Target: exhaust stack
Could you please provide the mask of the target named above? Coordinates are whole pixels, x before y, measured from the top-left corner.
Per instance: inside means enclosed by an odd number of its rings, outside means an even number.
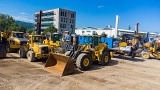
[[[116,19],[115,28],[115,33],[114,37],[117,38],[118,32],[118,27],[119,21],[119,17],[120,16],[116,15]]]
[[[139,31],[139,23],[137,23],[135,27],[135,35],[138,35]]]
[[[42,11],[40,9],[40,11],[37,15],[37,25],[36,29],[38,30],[36,30],[38,35],[42,34],[41,33],[41,21]]]

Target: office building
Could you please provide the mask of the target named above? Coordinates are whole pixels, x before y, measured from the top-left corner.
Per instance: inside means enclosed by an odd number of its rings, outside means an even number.
[[[75,33],[76,19],[76,12],[64,9],[58,8],[56,9],[49,10],[43,11],[42,12],[41,23],[41,27],[42,31],[45,29],[50,26],[53,26],[58,29],[58,32],[61,32],[68,31],[72,33]],[[35,26],[37,22],[37,14],[39,14],[39,12],[35,13]]]

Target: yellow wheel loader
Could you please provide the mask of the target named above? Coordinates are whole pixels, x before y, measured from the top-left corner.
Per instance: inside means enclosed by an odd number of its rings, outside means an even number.
[[[46,39],[43,42],[45,45],[48,45],[52,52],[59,52],[59,49],[60,51],[62,50],[61,43],[62,42],[62,34],[59,34],[59,33],[54,33],[49,35],[49,36],[47,34]],[[61,49],[61,50],[60,49]]]
[[[18,51],[22,45],[27,44],[27,40],[28,41],[24,36],[24,32],[12,31],[11,34],[10,33],[8,40],[7,38],[6,47],[6,51],[9,52]]]
[[[9,37],[9,32],[5,31],[3,32],[1,32],[1,36],[2,42],[6,42]]]
[[[142,52],[141,53],[142,58],[147,59],[151,58],[155,58],[160,59],[160,41],[158,40],[156,40],[156,42],[155,40],[153,44],[149,42],[145,43],[144,44],[144,48]]]
[[[93,41],[98,39],[92,39],[93,43],[97,45],[96,46],[89,44],[75,44],[72,50],[65,53],[67,53],[66,55],[62,54],[59,54],[51,52],[50,51],[48,59],[45,65],[45,67],[53,71],[58,73],[62,76],[72,73],[73,73],[76,67],[80,69],[81,70],[85,70],[83,71],[90,69],[93,62],[97,62],[103,65],[109,64],[108,63],[110,59],[111,61],[111,58],[109,50],[107,45],[103,43],[98,43],[98,41]]]
[[[48,54],[50,50],[48,47],[48,45],[43,44],[43,36],[41,35],[29,35],[28,38],[29,40],[27,44],[20,47],[22,48],[19,49],[19,53],[20,57],[25,58],[23,57],[28,57],[26,58],[30,61],[34,61],[38,59],[47,59],[48,58]]]

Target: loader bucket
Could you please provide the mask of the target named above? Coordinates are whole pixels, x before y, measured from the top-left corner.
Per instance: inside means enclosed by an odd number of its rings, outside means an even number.
[[[45,67],[46,67],[50,70],[59,74],[61,75],[59,76],[63,76],[74,72],[75,68],[75,66],[73,62],[73,59],[71,57],[60,54],[54,53],[49,53],[49,56],[47,61],[45,65]]]

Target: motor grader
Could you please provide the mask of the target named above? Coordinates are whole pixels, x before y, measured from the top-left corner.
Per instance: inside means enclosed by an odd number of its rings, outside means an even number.
[[[53,71],[58,73],[62,76],[72,73],[73,73],[76,67],[84,71],[90,69],[93,62],[98,62],[100,64],[104,65],[108,64],[108,63],[111,59],[111,58],[107,44],[104,43],[100,43],[99,40],[100,40],[99,37],[93,37],[91,41],[92,42],[81,44],[78,43],[74,44],[73,49],[71,51],[65,52],[68,54],[60,54],[51,52],[50,51],[49,56],[45,65],[45,67]],[[86,39],[85,42],[88,38],[88,37],[84,38]]]
[[[18,51],[22,45],[27,44],[27,40],[28,41],[24,36],[24,32],[14,31],[13,30],[10,34],[8,40],[7,38],[6,47],[6,51],[9,52]]]
[[[25,45],[21,46],[20,50],[19,48],[19,53],[20,57],[25,58],[23,57],[27,57],[28,60],[32,62],[33,61],[37,60],[38,59],[44,59],[48,57],[48,52],[49,54],[50,50],[48,46],[48,45],[43,44],[43,36],[41,35],[29,35],[28,38],[28,43]]]
[[[151,58],[155,58],[160,59],[160,40],[155,40],[153,43],[149,42],[144,43],[144,48],[142,52],[141,53],[142,58],[147,59]]]

